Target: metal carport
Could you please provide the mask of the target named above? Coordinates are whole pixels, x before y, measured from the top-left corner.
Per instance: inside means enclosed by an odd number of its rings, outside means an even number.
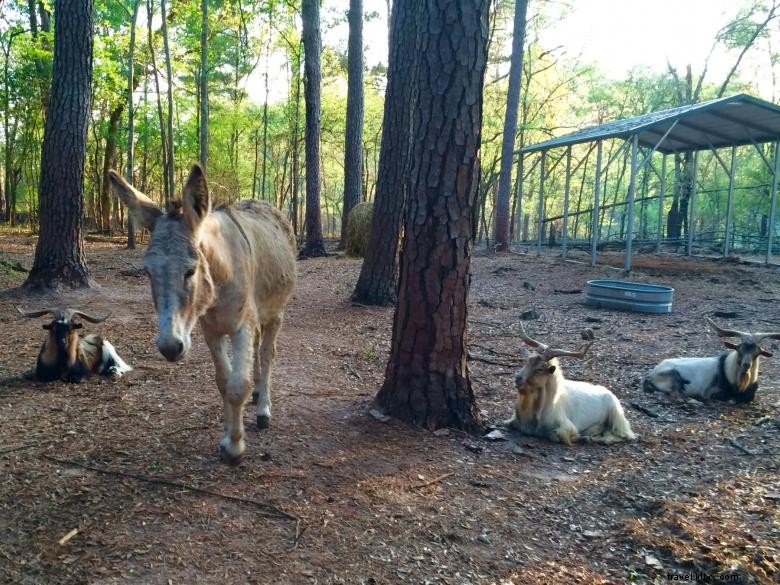
[[[780,106],[745,94],[738,95],[646,114],[585,129],[522,148],[518,152],[521,158],[532,153],[540,153],[540,171],[538,229],[538,246],[541,251],[544,218],[545,158],[550,150],[566,147],[566,171],[562,239],[562,250],[565,258],[568,235],[568,204],[571,174],[571,146],[579,144],[595,142],[597,152],[592,216],[595,225],[598,218],[601,176],[606,167],[602,168],[602,141],[609,139],[622,139],[624,143],[619,152],[630,148],[630,171],[627,206],[627,231],[625,241],[625,270],[630,272],[633,234],[634,205],[637,172],[650,163],[653,154],[657,152],[663,155],[693,153],[693,172],[687,222],[687,254],[691,255],[696,195],[695,191],[698,152],[710,149],[729,177],[726,230],[723,254],[727,256],[732,219],[736,147],[746,145],[753,145],[769,169],[771,177],[770,205],[766,262],[771,262],[776,210],[780,133]],[[659,196],[659,208],[658,251],[661,245],[660,230],[666,174],[655,171],[662,178]],[[595,265],[599,234],[594,224],[591,238],[591,263]],[[774,156],[771,162],[758,146],[770,142],[774,143]],[[727,147],[731,148],[731,161],[728,165],[716,150]],[[640,147],[651,150],[639,161]],[[665,170],[666,156],[661,160]]]

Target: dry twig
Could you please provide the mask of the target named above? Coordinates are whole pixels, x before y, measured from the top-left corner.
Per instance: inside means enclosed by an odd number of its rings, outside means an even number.
[[[107,475],[134,479],[142,482],[176,488],[250,505],[259,509],[264,516],[289,520],[300,520],[296,517],[270,504],[252,499],[238,497],[175,481],[106,469],[84,464],[74,461],[61,459],[47,455],[41,455],[45,459],[63,465],[71,466],[85,469]]]
[[[728,438],[728,442],[733,446],[747,455],[754,456],[758,454],[758,453],[754,451],[749,449],[740,443],[734,438]]]
[[[410,486],[412,490],[413,489],[419,489],[430,486],[443,480],[449,477],[454,475],[454,472],[449,472],[423,483]]]

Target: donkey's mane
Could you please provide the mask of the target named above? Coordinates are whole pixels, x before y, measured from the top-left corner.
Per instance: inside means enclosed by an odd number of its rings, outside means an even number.
[[[181,219],[183,216],[183,203],[181,199],[173,199],[168,202],[168,208],[167,215],[169,219]]]

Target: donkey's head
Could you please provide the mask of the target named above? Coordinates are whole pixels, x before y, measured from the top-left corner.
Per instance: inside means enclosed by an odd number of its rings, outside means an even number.
[[[109,176],[113,193],[125,204],[138,225],[150,231],[151,237],[143,262],[151,283],[152,294],[158,316],[157,348],[167,360],[174,362],[184,358],[191,345],[191,332],[197,320],[207,309],[213,300],[214,286],[201,245],[203,224],[211,209],[206,178],[203,170],[197,163],[192,169],[184,187],[181,201],[174,202],[166,214],[151,199],[135,189],[116,172],[110,171]]]

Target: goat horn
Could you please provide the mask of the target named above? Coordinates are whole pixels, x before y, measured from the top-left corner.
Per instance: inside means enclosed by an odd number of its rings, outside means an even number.
[[[589,342],[583,346],[579,351],[569,351],[560,349],[550,348],[546,349],[543,353],[543,358],[547,361],[553,358],[560,357],[568,357],[583,358],[587,353],[594,342]]]
[[[42,316],[50,313],[54,314],[55,310],[49,308],[41,310],[31,311],[25,311],[18,307],[19,306],[14,305],[17,311],[22,315],[29,318],[34,318]]]
[[[778,340],[780,340],[780,332],[758,332],[753,334],[754,340],[756,344],[760,343],[763,339],[768,338]]]
[[[521,332],[520,336],[523,340],[527,344],[532,347],[539,348],[543,352],[549,349],[547,345],[531,338],[527,334],[521,321],[520,326]]]
[[[78,310],[72,310],[73,315],[77,315],[92,323],[100,323],[104,321],[110,317],[110,313],[103,317],[95,317]]]
[[[706,319],[709,324],[714,328],[717,333],[719,337],[750,337],[751,333],[743,332],[738,330],[726,329],[720,327],[711,319],[708,316]]]

